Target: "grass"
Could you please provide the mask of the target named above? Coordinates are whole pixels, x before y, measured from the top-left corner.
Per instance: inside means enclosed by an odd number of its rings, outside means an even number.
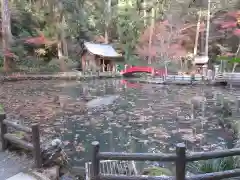
[[[143,175],[154,176],[160,176],[164,175],[168,176],[172,176],[173,174],[169,169],[161,167],[152,167],[148,168],[143,171]]]
[[[0,113],[4,113],[4,107],[1,103],[0,106]]]
[[[191,163],[188,167],[189,171],[192,173],[197,174],[201,174],[217,172],[231,170],[235,169],[239,167],[238,158],[232,157],[225,157],[227,158],[222,158],[210,160],[200,161],[193,163]]]
[[[240,58],[238,57],[230,57],[224,56],[220,56],[216,58],[219,60],[225,60],[231,63],[240,63]]]

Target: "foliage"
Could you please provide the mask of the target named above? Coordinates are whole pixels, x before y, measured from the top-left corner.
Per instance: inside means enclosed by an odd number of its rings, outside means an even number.
[[[200,161],[193,163],[188,167],[191,172],[198,173],[198,174],[209,173],[222,171],[231,170],[239,167],[239,165],[237,159],[233,157],[228,157],[224,158],[221,158],[212,160]]]
[[[81,51],[80,43],[82,40],[100,42],[104,42],[105,34],[109,35],[107,40],[123,52],[128,63],[136,63],[142,63],[148,56],[153,55],[156,64],[163,60],[180,60],[179,56],[184,56],[188,53],[193,51],[196,31],[197,12],[199,11],[199,5],[189,0],[184,1],[170,0],[171,1],[163,0],[159,1],[155,0],[146,1],[132,0],[90,0],[59,0],[48,0],[44,1],[36,0],[30,1],[26,0],[11,1],[11,32],[14,40],[11,45],[11,50],[16,56],[15,61],[21,64],[29,56],[34,59],[49,61],[58,57],[58,52],[57,44],[61,43],[63,47],[63,56],[77,60]],[[226,0],[220,1],[213,0],[214,6],[212,8],[213,15],[212,19],[214,22],[212,29],[218,28],[220,34],[222,35],[233,26],[232,35],[237,35],[239,32],[234,25],[237,12],[229,13],[223,16],[233,17],[233,20],[229,21],[221,20],[222,15],[217,12],[222,9],[233,9],[236,4],[234,1],[226,6]],[[152,26],[152,22],[155,22],[153,31],[152,44],[150,48],[149,44],[149,38]],[[213,40],[225,44],[227,40],[224,40],[211,34]],[[233,44],[230,46],[233,52],[236,45]],[[108,2],[112,2],[111,3],[108,9]],[[151,16],[154,10],[155,16]]]
[[[3,113],[4,111],[4,107],[1,103],[0,105],[0,113]]]
[[[240,61],[240,57],[232,57],[224,56],[220,56],[216,59],[220,60],[224,60],[229,62],[230,63],[239,63]]]
[[[153,176],[160,176],[164,175],[168,176],[172,176],[173,174],[169,169],[161,167],[149,167],[151,168],[144,169],[143,173],[144,175]]]

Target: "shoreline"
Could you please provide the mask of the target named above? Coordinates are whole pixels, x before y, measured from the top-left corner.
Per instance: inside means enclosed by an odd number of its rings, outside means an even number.
[[[95,74],[86,74],[84,75],[80,72],[70,71],[72,72],[55,73],[51,74],[51,73],[46,74],[30,73],[12,73],[5,75],[1,75],[0,78],[0,82],[9,82],[29,80],[87,80],[94,79],[113,78],[121,78],[122,76],[121,74],[117,73],[113,73],[107,72],[99,73],[99,75]]]

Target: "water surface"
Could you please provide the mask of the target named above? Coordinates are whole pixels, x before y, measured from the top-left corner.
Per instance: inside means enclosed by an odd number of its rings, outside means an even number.
[[[189,151],[205,151],[214,149],[225,146],[227,141],[231,140],[231,136],[219,124],[219,120],[224,116],[219,109],[223,95],[230,101],[232,114],[227,117],[239,116],[233,100],[237,97],[238,89],[232,90],[208,86],[169,86],[142,84],[122,85],[120,80],[103,80],[99,81],[92,81],[65,88],[65,92],[78,100],[82,96],[95,98],[99,97],[110,96],[118,97],[112,104],[88,109],[88,111],[82,114],[74,114],[64,117],[66,131],[63,134],[63,139],[69,143],[66,148],[73,149],[71,156],[73,157],[73,163],[79,165],[90,159],[91,151],[91,142],[96,140],[100,142],[101,151],[147,152],[174,152],[176,143],[183,142],[187,145]],[[203,109],[201,105],[195,107],[193,112],[191,108],[191,99],[195,98],[200,99],[206,99]],[[80,89],[84,89],[83,93]]]
[[[91,145],[92,141],[99,141],[101,151],[147,152],[174,152],[176,144],[182,142],[186,144],[189,151],[206,151],[227,146],[232,148],[233,140],[231,132],[227,129],[222,127],[227,127],[225,120],[237,121],[239,114],[237,110],[236,99],[240,93],[239,89],[234,89],[206,86],[171,86],[144,84],[133,84],[125,83],[121,80],[107,79],[109,80],[96,80],[84,82],[62,81],[25,81],[10,83],[5,83],[1,86],[0,103],[4,105],[9,118],[22,119],[26,123],[36,122],[41,123],[42,137],[60,137],[63,141],[72,165],[82,165],[91,158]],[[200,102],[192,109],[191,102],[194,98],[196,102],[204,100],[205,104],[203,107]]]

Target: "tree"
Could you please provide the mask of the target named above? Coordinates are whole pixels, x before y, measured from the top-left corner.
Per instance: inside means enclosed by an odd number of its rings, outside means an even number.
[[[10,9],[8,0],[2,0],[1,5],[2,3],[2,10],[1,8],[2,14],[2,40],[3,48],[4,66],[4,70],[6,71],[10,71],[12,68],[13,63],[13,59],[14,55],[11,52],[11,44],[12,40],[11,27],[11,20]]]
[[[221,33],[224,33],[226,39],[227,38],[236,37],[238,38],[238,42],[237,49],[233,53],[234,49],[233,47],[232,52],[231,54],[234,53],[234,55],[237,60],[240,56],[240,38],[239,40],[240,34],[240,30],[238,26],[238,20],[237,18],[239,17],[240,13],[239,11],[234,11],[236,12],[229,12],[224,14],[217,19],[215,20],[215,24],[218,24]],[[236,68],[239,63],[238,61],[233,61],[233,67],[232,72],[234,72]],[[224,52],[225,54],[228,52]]]
[[[149,56],[149,53],[156,58],[160,58],[160,62],[162,59],[163,61],[170,60],[179,59],[179,57],[185,57],[188,53],[193,51],[195,37],[196,29],[196,24],[184,23],[180,24],[176,24],[174,25],[167,20],[165,21],[161,21],[156,23],[155,26],[152,45],[153,43],[152,51],[150,52],[147,51],[146,43],[148,39],[150,30],[149,28],[146,29],[142,35],[140,41],[138,48],[138,52],[142,57],[147,56]],[[203,24],[199,27],[201,27],[200,31],[204,31],[204,26]]]

